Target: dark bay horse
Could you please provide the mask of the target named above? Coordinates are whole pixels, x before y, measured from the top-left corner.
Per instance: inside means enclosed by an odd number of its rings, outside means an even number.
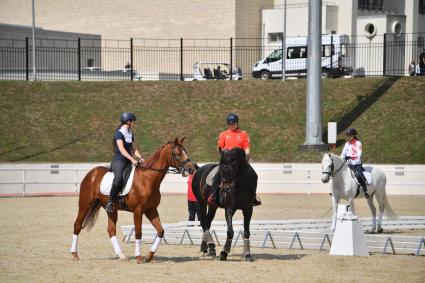
[[[133,212],[134,218],[136,244],[135,245],[135,256],[138,263],[142,261],[141,251],[142,221],[143,214],[145,214],[157,231],[157,236],[149,252],[144,259],[145,263],[151,261],[164,234],[164,230],[161,224],[157,209],[161,198],[160,189],[160,185],[170,167],[175,167],[179,173],[185,171],[191,174],[195,170],[187,155],[183,145],[184,138],[181,139],[177,138],[173,142],[169,142],[163,145],[154,153],[148,158],[144,164],[138,165],[135,171],[131,189],[128,194],[124,197],[125,208],[119,202],[115,204],[116,210],[112,213],[108,213],[108,224],[107,231],[111,240],[116,255],[121,259],[126,259],[126,257],[122,252],[116,237],[117,210],[125,210]],[[79,205],[78,215],[74,224],[74,232],[71,252],[74,260],[79,260],[77,249],[78,236],[81,230],[86,227],[89,231],[95,224],[100,207],[105,207],[109,197],[100,193],[100,184],[103,176],[108,172],[108,168],[100,166],[89,171],[82,181],[80,186]]]
[[[226,242],[220,255],[220,260],[226,260],[231,248],[231,243],[234,236],[234,231],[232,225],[232,218],[237,209],[241,209],[244,217],[244,246],[243,257],[247,260],[251,260],[249,239],[250,235],[250,222],[253,211],[253,204],[256,194],[257,182],[258,176],[249,163],[245,161],[245,152],[239,148],[234,148],[229,151],[223,151],[219,165],[215,164],[208,164],[199,168],[194,175],[192,185],[193,192],[199,202],[201,209],[201,217],[200,221],[204,233],[201,244],[201,251],[215,257],[216,255],[215,244],[209,229],[216,213],[217,207],[209,205],[207,201],[211,188],[206,182],[208,174],[217,166],[220,166],[217,175],[220,179],[219,192],[219,197],[223,200],[222,205],[225,210],[225,215],[227,226],[227,237]]]

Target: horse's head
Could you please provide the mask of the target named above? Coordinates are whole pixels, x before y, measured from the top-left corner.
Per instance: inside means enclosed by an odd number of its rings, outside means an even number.
[[[333,161],[331,155],[328,153],[324,153],[326,154],[323,154],[321,166],[322,166],[322,175],[321,179],[323,183],[328,183],[332,175],[333,175],[334,167]]]
[[[179,139],[177,136],[174,141],[170,143],[171,147],[171,156],[172,154],[171,162],[171,166],[175,167],[180,173],[186,172],[192,175],[195,171],[195,163],[192,163],[189,158],[188,159],[187,153],[183,145],[183,144],[185,137]]]
[[[220,192],[223,196],[224,202],[230,201],[234,198],[228,198],[233,194],[238,172],[241,165],[245,160],[245,153],[242,149],[238,148],[233,148],[232,150],[226,151],[221,152],[220,167],[219,171],[220,173],[220,181],[221,179],[220,188]]]

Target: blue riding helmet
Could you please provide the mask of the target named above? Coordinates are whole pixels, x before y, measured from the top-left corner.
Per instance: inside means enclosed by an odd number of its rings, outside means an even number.
[[[122,124],[123,122],[123,124],[127,122],[128,121],[136,121],[136,115],[135,117],[134,113],[130,112],[126,112],[122,114],[121,113],[120,120]]]
[[[348,129],[347,130],[347,136],[356,136],[357,134],[357,132],[355,128],[350,128]]]
[[[227,117],[227,124],[232,124],[237,123],[239,122],[239,118],[236,114],[232,113],[230,113]]]

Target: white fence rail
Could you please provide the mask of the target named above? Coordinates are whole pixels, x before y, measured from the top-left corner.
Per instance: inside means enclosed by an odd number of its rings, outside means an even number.
[[[100,165],[108,165],[105,163],[101,163],[41,164],[0,163],[0,195],[24,195],[51,194],[78,194],[80,183],[89,170]],[[285,163],[254,163],[253,166],[259,177],[257,193],[328,193],[331,185],[321,183],[321,164],[295,163],[291,164]],[[387,194],[410,195],[425,195],[425,165],[372,165],[378,167],[384,171],[387,177]],[[167,174],[161,186],[161,193],[186,193],[186,179],[179,175]]]
[[[250,224],[250,238],[251,246],[265,248],[291,248],[325,250],[329,250],[333,239],[333,233],[327,229],[331,224],[329,219],[292,219],[288,220],[253,220]],[[402,236],[391,234],[365,234],[370,252],[381,253],[425,255],[425,243],[424,236]],[[186,245],[200,245],[202,238],[202,229],[198,226],[199,222],[193,222],[184,221],[177,223],[163,224],[165,232],[163,240],[163,244]],[[396,220],[383,219],[382,225],[385,231],[394,231],[402,229],[425,229],[425,216],[403,216]],[[220,246],[226,241],[227,235],[227,229],[226,222],[222,221],[213,221],[210,231],[216,244]],[[232,244],[233,247],[238,247],[243,245],[243,221],[234,221],[233,226],[235,234]],[[142,241],[148,243],[152,243],[156,236],[156,231],[152,225],[145,223],[142,227]],[[124,225],[120,227],[124,236],[123,241],[128,243],[134,241],[134,225]],[[365,231],[370,230],[372,225],[370,218],[359,218]]]

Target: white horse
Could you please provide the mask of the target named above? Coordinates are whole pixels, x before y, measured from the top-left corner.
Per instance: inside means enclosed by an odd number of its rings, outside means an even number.
[[[361,188],[350,169],[345,161],[338,156],[330,153],[323,154],[322,163],[322,175],[321,179],[323,183],[328,183],[331,178],[333,179],[332,186],[332,197],[331,195],[333,210],[332,223],[330,229],[334,231],[335,229],[337,217],[337,209],[340,199],[344,199],[348,201],[351,208],[354,214],[354,200],[356,196],[360,197],[364,197],[363,189]],[[367,185],[367,191],[370,197],[367,200],[369,206],[372,214],[372,232],[377,231],[379,233],[383,232],[382,225],[382,215],[384,214],[391,219],[395,219],[398,217],[391,208],[388,201],[385,188],[386,184],[386,177],[383,171],[377,168],[370,166],[365,166],[365,174],[370,173],[372,179],[371,183]],[[376,231],[376,210],[373,201],[373,196],[375,196],[378,202],[379,210],[378,226]]]

